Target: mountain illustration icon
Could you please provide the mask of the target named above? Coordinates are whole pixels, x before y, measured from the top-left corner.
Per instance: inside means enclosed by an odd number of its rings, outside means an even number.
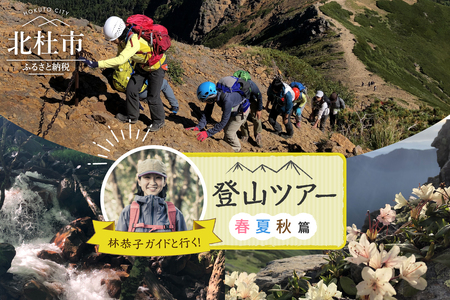
[[[261,171],[265,173],[269,172],[278,173],[281,171],[285,171],[294,170],[299,175],[304,174],[310,178],[311,179],[313,178],[312,177],[304,171],[304,170],[291,160],[285,164],[280,168],[277,170],[274,169],[269,167],[264,164],[259,165],[258,167],[253,170],[252,170],[241,163],[239,162],[235,163],[226,173],[231,172],[244,171],[248,171],[252,173],[254,173],[258,171]]]
[[[44,22],[41,24],[37,26],[40,27],[44,25],[50,24],[55,26],[58,27],[57,23],[64,26],[68,26],[71,27],[68,24],[58,19],[49,20],[46,18],[42,16],[39,16],[37,17],[23,25],[21,26],[23,27],[33,22],[38,20]]]

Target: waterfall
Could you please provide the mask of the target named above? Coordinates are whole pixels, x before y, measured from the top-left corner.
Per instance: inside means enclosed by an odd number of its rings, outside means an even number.
[[[6,242],[15,246],[16,255],[8,272],[14,274],[14,280],[10,283],[21,289],[24,283],[32,279],[42,284],[57,295],[60,300],[103,300],[110,299],[105,285],[101,285],[101,280],[113,276],[113,271],[107,269],[103,270],[92,270],[80,271],[69,266],[61,265],[53,261],[39,258],[38,253],[43,250],[62,252],[56,245],[48,243],[58,230],[74,219],[68,211],[61,210],[58,202],[56,188],[51,185],[32,181],[30,177],[42,179],[43,175],[27,172],[16,177],[13,185],[5,194],[5,201],[0,213],[0,242]],[[43,200],[40,194],[45,196]]]
[[[73,219],[69,212],[60,210],[56,195],[56,188],[52,185],[34,182],[31,182],[29,177],[44,178],[36,173],[27,172],[16,177],[13,186],[5,192],[5,201],[0,212],[0,242],[6,242],[16,246],[24,242],[39,241],[49,241],[58,230],[63,226],[68,224]],[[51,207],[47,207],[45,202],[37,192],[32,190],[33,187],[40,188],[47,192],[52,201]]]

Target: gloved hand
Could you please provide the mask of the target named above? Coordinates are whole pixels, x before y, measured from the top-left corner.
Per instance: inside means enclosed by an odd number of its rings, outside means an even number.
[[[192,127],[186,128],[186,130],[191,131],[199,131],[199,128],[195,126],[196,127]]]
[[[97,68],[98,66],[98,62],[94,61],[91,61],[85,58],[80,56],[78,59],[83,63],[89,67],[92,68]]]
[[[203,131],[197,134],[197,140],[199,140],[201,142],[207,139],[205,138],[208,138],[208,135],[206,131]]]

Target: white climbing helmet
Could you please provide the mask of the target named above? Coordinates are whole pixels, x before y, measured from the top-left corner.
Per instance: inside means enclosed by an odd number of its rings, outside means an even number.
[[[126,27],[125,22],[120,18],[116,16],[111,16],[113,17],[108,18],[105,23],[103,29],[104,34],[106,40],[111,41],[115,40],[122,35],[123,32]]]

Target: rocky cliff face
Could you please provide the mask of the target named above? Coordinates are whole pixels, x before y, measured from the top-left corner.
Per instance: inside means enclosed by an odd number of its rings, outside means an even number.
[[[246,0],[209,0],[203,2],[200,8],[199,16],[195,23],[191,32],[190,37],[195,43],[200,43],[203,37],[213,29],[221,23],[223,23],[225,16],[232,16],[239,6],[246,2]]]
[[[437,136],[433,142],[431,146],[437,148],[437,161],[441,170],[438,176],[434,178],[433,182],[437,187],[443,181],[447,187],[450,186],[450,121],[447,120],[445,124],[442,127]]]
[[[227,43],[238,43],[244,41],[251,44],[259,44],[269,38],[268,34],[272,37],[288,29],[295,29],[294,33],[290,30],[289,38],[281,36],[270,41],[270,46],[289,46],[293,44],[302,44],[322,35],[329,26],[328,22],[318,16],[317,12],[311,1],[301,1],[289,0],[278,3],[268,0],[215,0],[199,1],[189,1],[189,5],[183,3],[176,7],[172,7],[169,1],[164,1],[153,4],[146,12],[153,16],[158,5],[165,4],[172,8],[162,18],[161,23],[167,27],[179,40],[197,44],[203,43],[205,37],[215,31],[215,36],[227,25],[234,27],[240,25],[245,28],[244,33],[235,34]]]

